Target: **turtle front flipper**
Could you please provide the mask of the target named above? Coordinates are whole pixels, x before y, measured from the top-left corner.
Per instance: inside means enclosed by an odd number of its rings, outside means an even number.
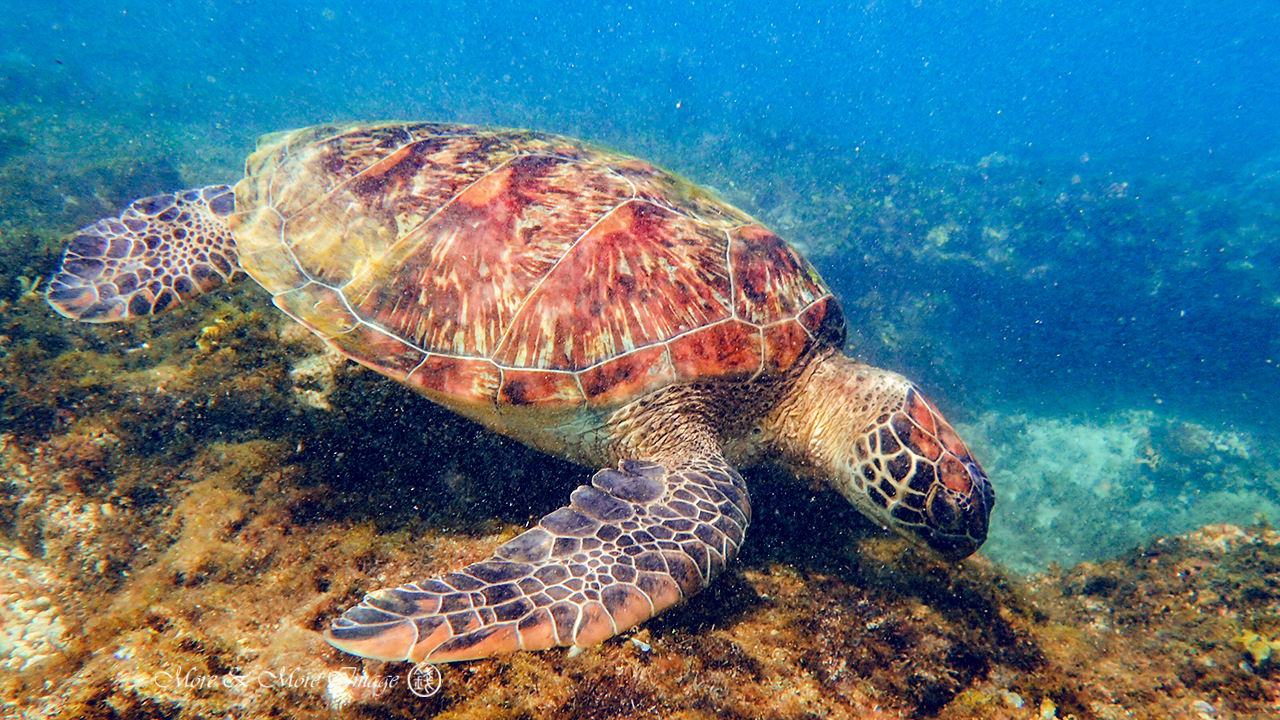
[[[537,650],[560,646],[588,647],[633,627],[701,590],[733,559],[741,545],[750,517],[749,495],[739,473],[718,457],[703,457],[670,470],[654,463],[623,460],[619,470],[603,469],[572,493],[571,504],[544,517],[539,525],[499,547],[492,558],[439,578],[374,592],[331,624],[325,638],[338,649],[371,659],[443,662],[477,659],[519,650]]]
[[[228,218],[234,210],[234,194],[231,186],[217,185],[136,200],[116,218],[103,219],[69,237],[60,269],[51,278],[46,296],[50,305],[61,314],[83,322],[109,322],[158,313],[229,281],[239,268]]]

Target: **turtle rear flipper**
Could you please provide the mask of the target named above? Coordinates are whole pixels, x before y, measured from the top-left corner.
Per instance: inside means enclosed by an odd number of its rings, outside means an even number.
[[[439,578],[375,592],[333,622],[325,635],[329,643],[346,652],[373,659],[443,662],[477,659],[519,650],[538,650],[558,646],[588,647],[635,626],[703,589],[739,551],[750,517],[749,497],[743,479],[720,456],[702,456],[671,471],[655,463],[623,460],[619,470],[605,469],[596,473],[591,484],[575,489],[569,505],[543,518],[539,525],[501,546],[492,558]]]
[[[217,287],[230,280],[239,269],[234,240],[227,220],[235,208],[233,188],[220,184],[136,200],[116,218],[106,218],[73,234],[67,241],[61,268],[52,276],[46,296],[51,306],[66,317],[89,322],[108,322],[163,312],[179,303]]]

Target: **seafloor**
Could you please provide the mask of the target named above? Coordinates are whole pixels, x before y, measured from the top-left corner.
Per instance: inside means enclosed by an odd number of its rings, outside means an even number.
[[[158,190],[232,179],[234,158],[249,146],[210,144],[206,134],[171,135],[128,153],[110,148],[118,129],[9,109],[10,130],[0,134],[0,701],[4,716],[65,718],[348,717],[780,717],[1098,718],[1246,718],[1280,714],[1280,538],[1262,519],[1280,517],[1280,455],[1260,412],[1274,412],[1236,387],[1193,375],[1204,370],[1176,370],[1185,347],[1163,349],[1171,373],[1190,372],[1195,382],[1160,384],[1163,367],[1133,374],[1122,392],[1103,378],[1088,352],[1114,333],[1113,305],[1171,293],[1210,272],[1237,280],[1230,298],[1205,295],[1194,308],[1226,313],[1244,329],[1274,319],[1275,175],[1265,166],[1237,202],[1187,193],[1172,183],[1058,172],[997,155],[972,166],[914,164],[785,142],[706,134],[684,138],[677,149],[632,138],[626,145],[713,184],[803,246],[843,297],[851,321],[850,352],[911,374],[938,393],[997,484],[991,539],[979,556],[952,567],[879,532],[831,493],[812,490],[767,469],[748,472],[757,513],[740,560],[701,597],[575,658],[560,650],[444,666],[441,691],[428,699],[406,690],[404,665],[362,663],[326,647],[316,632],[366,591],[423,578],[487,556],[496,546],[562,503],[588,471],[556,462],[440,410],[397,385],[329,356],[318,341],[273,311],[263,293],[249,283],[208,297],[156,319],[118,326],[75,325],[55,316],[40,298],[40,281],[54,266],[60,235]],[[993,317],[972,312],[979,289],[1014,304],[1111,272],[1097,307],[1075,307],[1105,324],[1078,323],[1074,337],[1004,338]],[[1051,369],[1030,368],[1049,346],[1071,356]],[[1257,368],[1258,394],[1275,385],[1270,365]],[[1052,398],[1036,386],[1055,376],[1063,385]]]

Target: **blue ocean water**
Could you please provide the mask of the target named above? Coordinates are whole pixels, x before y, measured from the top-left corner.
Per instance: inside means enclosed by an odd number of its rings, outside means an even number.
[[[1273,80],[1280,10],[1268,2],[1194,3],[916,2],[829,3],[717,2],[545,3],[253,3],[14,3],[1,10],[7,65],[30,67],[59,79],[63,92],[100,108],[137,105],[187,117],[220,116],[242,131],[324,119],[488,113],[494,122],[596,125],[664,136],[702,127],[801,129],[851,145],[874,142],[894,151],[909,149],[960,160],[999,150],[1058,157],[1088,153],[1100,163],[1133,162],[1160,173],[1194,167],[1225,172],[1272,151],[1280,89]]]

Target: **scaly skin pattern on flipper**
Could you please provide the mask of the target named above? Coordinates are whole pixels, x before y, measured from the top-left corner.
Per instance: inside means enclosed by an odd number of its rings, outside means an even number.
[[[687,458],[669,469],[655,463],[623,460],[618,470],[604,469],[571,494],[571,504],[543,518],[539,525],[499,547],[492,558],[438,578],[368,594],[360,604],[332,622],[324,637],[335,647],[363,657],[385,660],[447,662],[481,658],[519,650],[539,650],[557,646],[588,647],[633,627],[701,590],[735,557],[743,541],[751,512],[746,487],[738,473],[714,453]]]
[[[68,237],[62,265],[51,279],[46,296],[51,306],[65,316],[85,322],[112,322],[161,312],[232,279],[239,267],[228,219],[235,207],[231,187],[220,185],[138,199],[116,218],[104,219]]]

